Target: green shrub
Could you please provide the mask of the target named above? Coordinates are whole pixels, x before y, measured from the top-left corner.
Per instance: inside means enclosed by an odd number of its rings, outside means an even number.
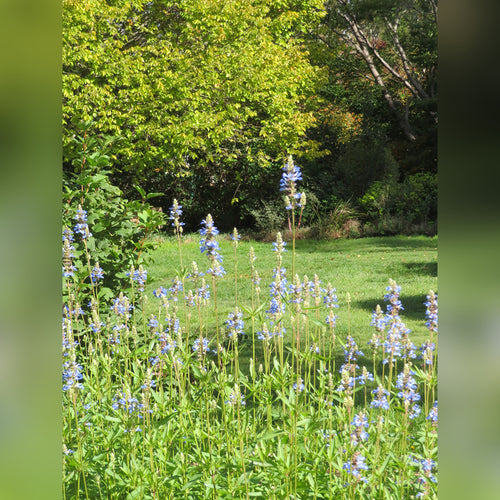
[[[366,229],[369,234],[392,234],[412,232],[427,232],[434,228],[437,217],[437,174],[419,173],[406,178],[403,182],[383,181],[375,181],[359,201],[360,206],[367,220]]]
[[[419,173],[408,177],[402,184],[395,197],[394,208],[397,215],[403,216],[409,221],[413,223],[418,223],[431,221],[435,221],[437,217],[437,175],[428,173]]]
[[[356,238],[360,236],[360,225],[357,218],[358,214],[350,201],[339,200],[334,205],[332,209],[323,211],[317,213],[317,221],[311,226],[310,237],[321,239],[327,239],[343,237],[352,238]]]
[[[137,188],[142,200],[129,201],[122,196],[123,192],[109,181],[110,171],[104,169],[110,164],[110,158],[103,152],[107,141],[89,140],[84,133],[83,137],[76,137],[74,141],[82,145],[81,151],[73,161],[73,170],[65,173],[63,183],[63,228],[73,231],[77,222],[77,213],[80,207],[86,214],[86,221],[89,233],[86,238],[79,234],[74,234],[72,244],[72,256],[66,255],[64,263],[69,266],[68,260],[72,260],[72,264],[76,269],[73,276],[80,294],[88,293],[92,286],[89,278],[90,270],[98,263],[104,274],[99,292],[103,298],[110,298],[123,284],[123,280],[131,265],[138,266],[144,261],[144,250],[156,246],[154,242],[146,237],[164,223],[164,216],[148,204],[146,200],[159,194],[155,193],[147,195],[141,188]],[[88,262],[86,248],[91,254],[94,261]]]
[[[261,232],[276,231],[283,229],[286,224],[287,217],[283,201],[281,200],[274,200],[270,201],[261,201],[259,207],[254,209],[249,210],[250,214],[255,218],[255,226],[257,230]]]

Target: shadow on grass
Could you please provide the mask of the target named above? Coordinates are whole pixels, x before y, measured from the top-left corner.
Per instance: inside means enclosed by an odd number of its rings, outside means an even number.
[[[403,322],[405,321],[405,318],[418,321],[425,321],[426,306],[423,304],[427,301],[426,294],[422,294],[409,296],[401,294],[400,299],[404,308],[400,315]],[[375,300],[353,301],[357,306],[370,312],[371,314],[375,309],[378,303],[384,312],[386,311],[386,303],[383,299]]]
[[[410,271],[413,273],[423,275],[429,275],[435,277],[437,277],[438,266],[437,262],[405,262],[403,265]]]

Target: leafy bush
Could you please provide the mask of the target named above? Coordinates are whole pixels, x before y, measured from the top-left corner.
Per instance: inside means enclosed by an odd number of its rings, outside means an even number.
[[[360,224],[358,218],[358,213],[349,201],[338,200],[334,205],[332,209],[319,211],[317,213],[317,220],[311,227],[310,232],[310,236],[314,238],[325,239],[344,237],[351,238],[356,238],[360,236]]]
[[[394,234],[404,232],[412,232],[429,230],[435,223],[437,216],[437,174],[423,173],[418,173],[407,178],[399,183],[391,181],[387,182],[381,181],[374,182],[359,201],[361,208],[364,212],[368,222],[366,226],[367,231],[372,234]]]
[[[435,221],[437,217],[437,175],[429,173],[418,173],[407,178],[401,185],[399,189],[395,194],[394,207],[396,214],[404,217],[411,222],[415,223],[431,221]]]
[[[258,231],[262,232],[277,231],[282,229],[285,227],[287,218],[283,202],[280,200],[274,200],[270,201],[260,201],[260,207],[248,210],[255,219],[255,226]]]
[[[144,260],[144,250],[156,245],[146,237],[164,223],[164,216],[146,202],[158,193],[146,194],[141,188],[137,188],[142,199],[130,201],[122,197],[122,191],[110,182],[110,171],[104,169],[110,164],[110,158],[103,152],[107,141],[89,140],[85,134],[81,137],[76,137],[74,142],[82,144],[82,148],[73,162],[73,171],[66,172],[63,184],[63,226],[65,230],[62,239],[68,239],[67,255],[63,255],[66,273],[71,272],[77,285],[77,292],[82,295],[92,288],[91,270],[98,265],[104,275],[100,292],[103,298],[108,298],[123,285],[124,271],[132,265],[139,266]],[[88,251],[92,256],[92,261],[87,259]],[[88,145],[96,149],[90,151]]]
[[[356,199],[364,194],[369,186],[378,181],[384,182],[392,178],[397,178],[398,174],[398,165],[389,149],[381,141],[367,137],[359,140],[353,141],[346,146],[345,150],[335,163],[334,173],[335,179],[335,189],[338,196],[345,200],[351,198]]]

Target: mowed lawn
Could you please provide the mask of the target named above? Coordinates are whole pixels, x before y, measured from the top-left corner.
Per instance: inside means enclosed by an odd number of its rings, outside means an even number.
[[[411,331],[411,337],[417,348],[429,336],[425,324],[426,296],[431,289],[438,293],[437,274],[438,238],[421,236],[390,236],[347,240],[343,239],[327,241],[311,240],[296,240],[296,273],[302,281],[305,274],[312,281],[316,273],[325,288],[329,281],[337,292],[338,302],[336,335],[343,340],[350,332],[362,350],[375,331],[370,325],[372,313],[379,303],[385,313],[384,294],[391,278],[401,286],[400,298],[404,308],[401,314],[402,320]],[[217,279],[217,302],[219,325],[223,325],[228,313],[235,308],[235,260],[237,264],[237,283],[238,305],[251,309],[251,269],[249,257],[250,247],[254,249],[256,256],[255,266],[261,278],[261,302],[269,299],[269,286],[273,279],[273,270],[276,266],[276,257],[272,244],[243,238],[239,243],[235,259],[234,249],[229,235],[218,235],[226,276]],[[149,295],[146,308],[148,315],[158,312],[157,300],[151,292],[161,286],[168,288],[172,285],[172,279],[180,273],[179,250],[177,240],[169,236],[160,236],[161,245],[150,254],[151,260],[145,267],[148,272],[148,285],[145,292]],[[193,261],[197,262],[200,272],[210,268],[208,258],[199,251],[199,234],[183,235],[181,248],[183,265],[189,268]],[[287,279],[291,283],[292,243],[288,242],[282,263],[287,270]],[[190,280],[185,279],[186,289],[194,288]],[[263,326],[256,321],[255,327],[258,331]],[[322,308],[319,316],[327,316]],[[349,308],[347,301],[348,293],[351,299]],[[211,276],[206,280],[212,287]]]

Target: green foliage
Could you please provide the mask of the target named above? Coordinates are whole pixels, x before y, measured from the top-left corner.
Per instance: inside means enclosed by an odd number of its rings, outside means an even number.
[[[260,207],[250,210],[250,214],[255,218],[255,225],[257,230],[265,233],[278,231],[283,229],[286,223],[287,217],[283,202],[280,200],[272,200],[274,201],[260,202]]]
[[[356,238],[360,236],[358,213],[352,205],[350,201],[339,200],[334,204],[333,208],[317,212],[317,219],[311,226],[309,236],[320,239],[329,239],[343,237],[352,238]]]
[[[421,173],[410,176],[401,183],[380,181],[374,182],[359,201],[371,224],[377,225],[381,228],[385,226],[386,230],[395,233],[404,231],[405,226],[422,224],[426,226],[435,224],[437,216],[437,174]]]
[[[341,198],[357,198],[362,195],[371,184],[377,180],[385,180],[398,177],[398,166],[393,157],[389,149],[382,143],[371,138],[366,137],[361,140],[350,141],[345,150],[335,163],[336,190]]]
[[[228,275],[210,283],[210,298],[190,307],[171,289],[163,299],[150,293],[169,282],[174,268],[179,268],[175,239],[166,240],[165,247],[154,252],[159,259],[171,258],[176,264],[155,263],[157,278],[143,291],[132,289],[119,296],[123,310],[102,299],[92,307],[92,314],[79,314],[71,297],[74,284],[68,283],[63,329],[63,485],[65,498],[166,498],[311,498],[411,498],[421,494],[436,499],[437,423],[426,417],[437,398],[436,363],[412,358],[415,386],[420,396],[421,415],[411,419],[395,379],[409,363],[401,359],[387,365],[380,360],[389,353],[365,345],[370,336],[381,341],[387,332],[368,327],[372,311],[385,289],[387,272],[405,274],[401,298],[405,308],[394,328],[411,327],[410,340],[437,341],[437,331],[430,332],[424,325],[426,285],[436,280],[423,269],[416,273],[402,266],[403,254],[415,264],[415,249],[425,263],[424,253],[436,244],[436,239],[383,238],[341,243],[334,256],[343,262],[331,266],[331,243],[302,241],[296,255],[304,255],[300,267],[322,269],[321,280],[334,276],[338,294],[337,327],[324,323],[328,312],[321,293],[314,297],[307,286],[302,287],[300,302],[292,303],[290,294],[283,290],[286,312],[281,319],[286,325],[286,338],[257,339],[270,300],[265,291],[278,261],[270,245],[242,241],[238,247],[240,272],[238,304],[244,312],[243,336],[231,339],[220,318],[221,347],[217,353],[213,327],[218,315],[234,309],[234,292],[222,301],[218,286],[235,284],[228,262],[232,253],[232,242],[219,237]],[[354,353],[351,334],[366,354],[352,359],[346,374],[353,377],[352,386],[342,384],[339,367],[347,361],[343,347]],[[263,280],[260,296],[251,281],[251,265],[247,258],[250,243],[256,246],[256,262]],[[389,392],[390,409],[371,408],[372,390],[380,384]],[[345,465],[362,455],[368,468],[351,475]],[[183,243],[186,258],[199,253],[198,243],[191,238]],[[195,296],[199,282],[189,279],[183,292]],[[194,350],[194,340],[207,339],[209,351]],[[430,471],[423,470],[423,459],[432,459]],[[367,422],[363,428],[354,423],[356,415]],[[367,371],[373,374],[374,380],[358,378]],[[292,257],[288,251],[282,264],[288,267]],[[381,265],[380,258],[385,255],[391,261]],[[348,288],[354,300],[344,297]],[[357,307],[360,323],[353,319]],[[102,326],[94,330],[91,321]],[[357,272],[362,264],[366,273]],[[127,316],[127,305],[134,305]],[[357,251],[364,255],[352,259]],[[252,360],[242,367],[244,358]]]
[[[179,177],[191,177],[193,181],[211,179],[218,184],[231,181],[243,162],[252,162],[257,167],[290,151],[317,147],[303,140],[306,129],[313,123],[314,96],[322,80],[322,72],[310,64],[296,32],[321,17],[323,10],[320,0],[284,1],[270,8],[265,1],[171,0],[101,2],[96,0],[78,2],[67,0],[63,4],[63,94],[64,144],[66,149],[74,129],[74,123],[93,119],[98,131],[110,135],[121,134],[122,140],[112,150],[118,159],[113,168],[131,171],[137,179],[145,179],[156,170]]]
[[[399,192],[395,192],[395,198],[394,205],[396,214],[405,217],[412,222],[419,222],[436,221],[437,215],[437,203],[438,189],[437,174],[423,173],[418,173],[407,178],[401,185]]]
[[[75,216],[79,205],[87,212],[87,221],[91,235],[85,241],[75,234],[75,255],[73,263],[78,269],[75,275],[75,280],[78,284],[79,293],[88,292],[92,285],[89,280],[89,271],[97,262],[104,272],[103,285],[100,289],[100,293],[109,298],[123,283],[124,273],[133,265],[137,266],[144,262],[144,250],[154,247],[154,243],[146,237],[164,223],[163,215],[151,207],[146,201],[159,193],[146,194],[142,188],[138,188],[142,201],[129,201],[123,198],[121,190],[110,182],[109,157],[105,152],[107,146],[111,141],[107,139],[99,140],[88,135],[91,124],[86,124],[82,128],[82,135],[74,138],[74,144],[82,148],[73,161],[74,172],[67,172],[63,180],[63,227],[71,229],[76,225]],[[85,260],[86,250],[92,255],[92,262]]]

